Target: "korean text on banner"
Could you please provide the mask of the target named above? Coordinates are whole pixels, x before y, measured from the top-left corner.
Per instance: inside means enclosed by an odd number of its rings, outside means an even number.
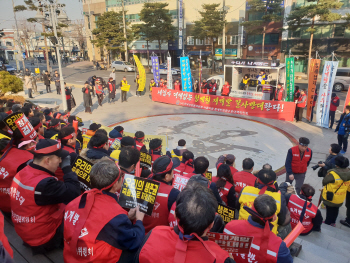
[[[173,84],[172,78],[171,63],[171,57],[167,57],[167,87],[168,89],[172,89],[173,87],[172,88]]]
[[[178,45],[178,49],[182,50],[183,48],[183,7],[183,0],[178,0],[178,14],[179,20],[178,18],[179,35]]]
[[[290,102],[294,100],[294,57],[290,58],[286,58],[286,93],[287,91],[286,101],[288,101]]]
[[[5,118],[4,121],[11,130],[13,133],[18,128],[22,136],[25,140],[34,140],[37,136],[37,134],[33,127],[27,118],[24,114],[25,113],[18,112],[10,115]]]
[[[136,90],[140,92],[144,91],[144,90],[146,83],[146,75],[145,70],[139,59],[136,55],[133,55],[135,62],[136,63],[139,74],[139,83],[138,90]]]
[[[152,56],[151,59],[153,72],[154,80],[157,86],[159,85],[160,80],[159,65],[159,61],[157,56]]]
[[[350,105],[350,87],[349,85],[347,94],[346,99],[344,105],[343,112],[345,112],[345,109],[347,105]]]
[[[182,176],[178,174],[177,173],[174,177],[173,181],[172,186],[180,191],[182,191],[186,186],[188,182],[189,178]]]
[[[78,156],[75,161],[72,167],[72,171],[76,173],[81,186],[83,187],[85,191],[92,189],[90,178],[90,172],[93,165],[92,163],[85,159],[80,156]]]
[[[153,88],[152,93],[152,100],[154,101],[166,103],[185,107],[189,107],[226,113],[237,114],[247,116],[251,116],[289,121],[293,121],[295,110],[295,102],[273,101],[261,100],[219,96],[200,94],[157,88]]]
[[[320,65],[320,59],[311,59],[310,62],[309,74],[308,87],[307,109],[306,119],[310,121],[311,117],[311,115],[315,93],[317,81]]]
[[[192,92],[192,79],[190,65],[189,58],[187,57],[180,57],[180,64],[181,74],[182,86],[182,90],[188,92]]]
[[[221,216],[225,223],[227,223],[233,220],[234,220],[234,215],[235,213],[234,208],[231,208],[227,206],[220,204],[219,204],[217,209],[217,213]]]
[[[323,71],[322,76],[319,92],[318,99],[316,115],[316,125],[321,127],[328,128],[329,126],[329,113],[331,100],[331,96],[333,87],[334,80],[338,65],[338,62],[326,61]]]
[[[253,239],[253,237],[241,236],[236,235],[232,235],[217,233],[208,232],[207,236],[209,240],[214,242],[218,244],[221,248],[229,253],[245,254],[249,254],[250,249]],[[242,256],[240,257],[245,258],[241,255],[237,255],[238,256]]]

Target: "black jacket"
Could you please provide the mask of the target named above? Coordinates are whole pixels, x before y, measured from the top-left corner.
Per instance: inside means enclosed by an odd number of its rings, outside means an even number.
[[[46,85],[50,85],[51,81],[51,78],[49,73],[48,75],[46,74],[43,75],[44,84]]]

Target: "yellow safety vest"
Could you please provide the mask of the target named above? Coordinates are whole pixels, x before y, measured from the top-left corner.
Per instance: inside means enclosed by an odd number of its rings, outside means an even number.
[[[154,82],[152,83],[150,83],[150,92],[152,92],[152,88],[157,84]]]
[[[110,157],[114,159],[115,161],[119,161],[119,157],[121,150],[114,150],[110,155]]]
[[[325,185],[323,189],[322,194],[323,199],[335,204],[341,204],[345,201],[347,191],[350,190],[350,181],[347,181],[343,183],[343,181],[336,172],[330,170],[330,174],[332,174],[335,180],[335,182],[330,184]],[[327,196],[327,191],[335,193],[332,201],[328,200],[327,199],[326,194]]]
[[[0,134],[0,139],[9,139],[10,141],[11,138],[1,133]]]
[[[251,78],[245,79],[243,77],[242,82],[242,83],[246,85],[250,79]]]
[[[175,154],[174,150],[171,151],[171,156],[172,158],[175,157],[179,158],[180,161],[182,161],[182,156],[179,156]]]
[[[88,148],[87,147],[87,146],[92,136],[91,136],[84,134],[82,135],[83,139],[83,145],[82,149]]]
[[[122,85],[121,90],[123,91],[127,91],[127,93],[130,89],[130,84],[129,86],[127,81],[124,82],[123,80],[121,81]]]
[[[247,186],[245,187],[244,187],[241,193],[239,200],[240,205],[239,216],[239,220],[248,220],[249,215],[250,215],[243,207],[245,206],[252,207],[255,199],[259,196],[260,189],[251,186]],[[264,191],[266,192],[264,194],[270,195],[276,202],[277,208],[276,212],[276,216],[278,215],[281,209],[281,194],[277,192]],[[274,227],[273,226],[272,232],[276,234],[277,234],[278,221],[278,217],[275,221],[271,222]]]

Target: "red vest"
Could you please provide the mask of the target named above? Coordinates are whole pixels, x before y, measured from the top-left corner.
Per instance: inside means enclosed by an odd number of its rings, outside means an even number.
[[[230,165],[229,165],[231,172],[232,175],[237,172],[239,171],[234,167]],[[217,170],[219,168],[222,163],[219,163],[217,166]]]
[[[0,211],[0,241],[1,241],[3,246],[8,253],[13,259],[13,251],[4,232],[4,217],[2,213]]]
[[[230,90],[230,86],[228,85],[223,85],[222,90],[222,95],[226,95],[225,96],[229,95]]]
[[[174,90],[181,90],[180,85],[180,83],[177,84],[175,81],[174,86]]]
[[[152,153],[151,155],[152,159],[152,163],[153,165],[154,161],[160,157],[162,156],[158,154],[154,154]]]
[[[253,186],[254,188],[257,177],[250,173],[245,171],[241,171],[234,174],[233,175],[233,179],[235,186],[235,191],[238,195],[240,193],[243,188],[247,186]]]
[[[209,87],[209,92],[216,92],[217,86],[217,84],[215,83],[210,83],[209,85],[210,89]]]
[[[176,250],[176,245],[179,239],[179,237],[175,232],[172,227],[158,226],[151,233],[149,237],[144,245],[141,250],[139,256],[139,262],[146,263],[156,263],[163,262],[165,263],[174,262],[174,258]],[[191,241],[191,240],[187,242],[186,258],[184,263],[191,263],[195,262],[208,263],[214,263],[211,260],[212,256],[211,255],[200,241]],[[209,241],[204,241],[209,248],[216,256],[215,263],[224,263],[229,256],[228,252],[221,249],[215,242]]]
[[[140,151],[144,145],[144,144],[135,139],[136,146],[137,150],[139,150]]]
[[[13,146],[0,162],[0,210],[7,212],[11,212],[10,197],[10,189],[12,181],[16,174],[18,168],[21,164],[25,163],[33,158],[33,154],[25,150],[18,149]]]
[[[14,224],[15,229],[17,233],[22,239],[25,242],[31,246],[38,246],[47,243],[55,234],[57,229],[62,223],[64,212],[64,205],[62,204],[39,206],[35,203],[35,189],[39,182],[46,178],[50,178],[52,176],[40,170],[35,169],[28,165],[18,173],[16,175],[13,180],[11,187],[11,199],[12,221]]]
[[[64,262],[74,263],[95,262],[114,263],[119,261],[122,250],[114,247],[103,241],[96,240],[97,236],[106,224],[115,217],[121,214],[127,215],[127,212],[111,197],[105,194],[96,194],[92,208],[88,216],[84,212],[84,208],[79,209],[79,204],[82,196],[80,196],[69,203],[65,209],[64,226],[64,240],[65,242],[63,254],[64,258]],[[77,223],[81,220],[84,215],[88,217],[83,227],[79,233],[82,235],[78,238],[77,247],[74,248],[69,244],[73,238]]]
[[[70,95],[66,95],[66,100],[67,100],[71,99],[71,95],[69,94]]]
[[[59,167],[58,167],[55,173],[55,177],[56,176],[58,180],[63,182],[64,181],[63,178],[64,174],[61,168]],[[68,147],[64,145],[63,145],[62,149],[63,149],[69,152],[70,153],[75,152],[75,150],[70,147]]]
[[[103,85],[97,85],[95,86],[96,88],[96,94],[102,94],[103,89],[102,86]]]
[[[266,263],[276,263],[277,261],[278,253],[282,240],[281,238],[276,236],[273,232],[270,232],[270,236],[268,242],[267,253],[260,250],[261,243],[267,240],[262,240],[264,229],[259,228],[255,227],[245,220],[233,220],[225,226],[224,233],[233,235],[254,236],[249,255],[235,254],[234,259],[237,263],[260,262],[265,261],[262,259],[266,258]]]
[[[306,99],[303,103],[297,104],[297,107],[301,107],[302,108],[306,107]],[[298,102],[301,102],[304,97],[306,97],[306,94],[301,95],[301,93],[298,99]]]
[[[178,167],[174,169],[174,176],[177,175],[182,175],[180,176],[187,174],[192,174],[194,172],[194,168],[190,166],[185,164],[186,163],[181,163]]]
[[[300,159],[300,151],[298,145],[291,148],[292,150],[292,163],[291,161],[292,172],[297,174],[300,173],[305,173],[307,170],[307,164],[311,157],[311,150],[309,147],[304,153],[304,155],[302,159]]]
[[[207,87],[205,82],[204,84],[202,83],[201,82],[202,92],[203,94],[207,94],[207,88],[203,88],[206,87]]]
[[[112,92],[116,89],[114,89],[114,84],[112,83],[108,83],[109,85],[109,91]]]
[[[339,97],[335,96],[337,97],[332,98],[331,101],[330,107],[330,111],[336,111],[337,110],[337,106],[336,106],[331,103],[337,103],[339,101]]]
[[[282,100],[283,92],[284,90],[282,86],[281,89],[276,89],[275,94],[275,100],[281,101]],[[276,100],[277,91],[278,93],[277,99]]]
[[[231,188],[234,187],[232,184],[226,181],[226,182],[224,186],[225,187],[219,188],[218,187],[219,194],[222,200],[223,201],[224,201],[227,206],[227,196]],[[219,179],[219,177],[213,177],[212,179],[212,183],[213,182],[216,184]]]
[[[295,227],[298,223],[300,219],[301,213],[306,200],[305,200],[301,198],[297,195],[293,194],[294,195],[291,195],[287,206],[290,211],[292,229],[296,228]],[[318,208],[314,205],[312,204],[311,208],[308,207],[310,203],[311,202],[308,202],[302,223],[305,229],[302,233],[303,234],[308,233],[313,227],[312,219],[316,216]]]
[[[146,234],[155,227],[161,225],[169,226],[168,218],[169,216],[168,201],[169,195],[173,187],[162,182],[160,182],[160,186],[157,195],[155,202],[154,208],[152,212],[152,216],[145,216],[143,222],[143,226],[144,224]]]

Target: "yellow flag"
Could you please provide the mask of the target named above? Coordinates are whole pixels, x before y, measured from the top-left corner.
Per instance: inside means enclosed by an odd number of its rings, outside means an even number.
[[[134,59],[138,69],[140,78],[139,79],[139,86],[137,91],[141,92],[144,91],[146,82],[146,75],[145,70],[139,59],[136,55],[133,55]]]

